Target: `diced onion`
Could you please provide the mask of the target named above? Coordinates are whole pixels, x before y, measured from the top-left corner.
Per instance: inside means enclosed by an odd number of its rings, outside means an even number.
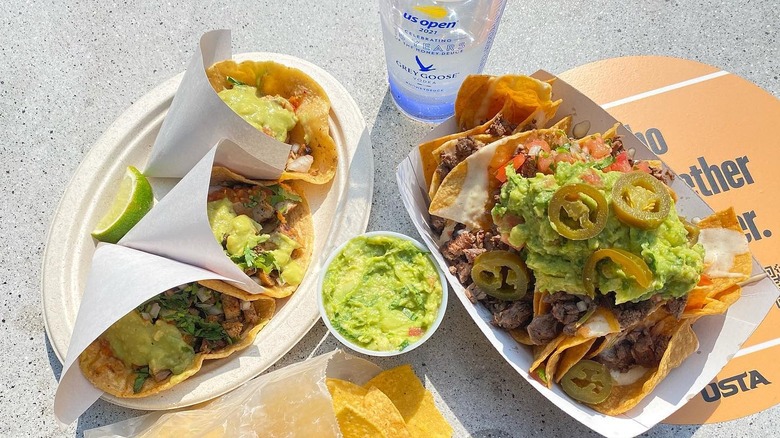
[[[583,301],[578,301],[576,305],[578,310],[581,312],[587,310],[588,308],[587,304]]]
[[[150,315],[152,319],[156,319],[158,316],[161,309],[161,308],[159,304],[160,303],[154,302],[151,307],[149,311],[149,315]]]
[[[539,145],[535,145],[531,147],[528,153],[529,156],[537,156],[542,150],[541,146]]]
[[[300,149],[300,144],[296,143],[293,143],[292,146],[291,151],[295,154],[297,154]]]
[[[313,156],[309,155],[302,155],[287,164],[287,170],[293,172],[298,172],[305,173],[309,171],[313,163]]]
[[[211,294],[209,290],[205,288],[199,287],[197,290],[196,294],[200,302],[204,302],[208,301],[211,297]]]
[[[240,304],[240,308],[242,311],[245,310],[249,310],[249,309],[251,306],[251,302],[249,301],[244,301],[242,300]]]
[[[148,312],[143,312],[140,314],[142,318],[148,321],[152,320]]]

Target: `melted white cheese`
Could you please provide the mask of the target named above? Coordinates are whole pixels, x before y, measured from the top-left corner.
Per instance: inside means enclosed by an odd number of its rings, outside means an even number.
[[[698,241],[704,248],[705,252],[704,263],[706,267],[704,272],[711,277],[742,277],[742,274],[730,272],[736,256],[749,252],[748,244],[744,234],[735,230],[720,228],[706,228],[700,230]]]
[[[616,370],[610,370],[610,374],[613,380],[614,386],[624,386],[629,385],[635,382],[641,378],[646,373],[648,369],[641,366],[636,366],[623,373]]]
[[[458,194],[451,204],[431,213],[466,225],[473,228],[479,228],[478,219],[484,215],[490,202],[489,181],[490,176],[488,171],[490,163],[498,146],[506,140],[499,140],[481,148],[457,166],[468,166],[465,178]]]

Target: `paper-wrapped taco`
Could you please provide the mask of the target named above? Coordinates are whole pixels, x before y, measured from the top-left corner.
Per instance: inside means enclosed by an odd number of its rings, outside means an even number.
[[[251,345],[260,330],[268,323],[275,311],[275,299],[261,294],[250,294],[225,283],[220,283],[219,291],[195,282],[168,290],[150,299],[116,322],[79,355],[79,365],[85,377],[99,389],[120,398],[146,397],[172,387],[198,372],[204,360],[224,358]]]
[[[290,185],[278,182],[249,180],[225,168],[216,166],[213,169],[207,208],[209,223],[216,239],[222,246],[226,255],[250,277],[265,288],[264,295],[281,299],[292,294],[301,282],[310,261],[314,237],[313,224],[308,204],[302,192]],[[204,284],[219,290],[224,283],[205,280]]]
[[[251,125],[278,140],[292,145],[289,159],[280,180],[301,180],[317,184],[325,184],[334,177],[337,165],[337,151],[335,143],[330,135],[329,120],[330,102],[326,93],[311,77],[299,70],[270,61],[257,62],[253,61],[235,62],[230,59],[210,66],[206,73],[212,88],[227,105]]]

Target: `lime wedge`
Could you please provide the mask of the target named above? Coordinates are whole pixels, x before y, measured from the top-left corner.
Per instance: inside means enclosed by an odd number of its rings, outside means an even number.
[[[108,211],[100,220],[91,234],[96,239],[103,242],[116,243],[152,208],[153,202],[152,188],[146,177],[133,166],[129,166],[120,184],[119,189]]]

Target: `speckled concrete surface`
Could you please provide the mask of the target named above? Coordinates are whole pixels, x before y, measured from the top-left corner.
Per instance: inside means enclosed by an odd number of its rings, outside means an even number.
[[[200,33],[215,28],[233,28],[235,52],[274,51],[292,54],[320,65],[340,80],[357,102],[371,131],[375,155],[375,198],[369,227],[416,235],[397,195],[394,173],[396,165],[431,127],[410,121],[397,112],[387,92],[383,51],[376,4],[372,1],[176,2],[26,2],[0,8],[0,130],[3,139],[0,145],[0,231],[7,243],[0,248],[0,341],[4,361],[0,369],[0,436],[81,436],[84,430],[141,414],[99,401],[75,424],[63,427],[54,420],[52,408],[55,387],[61,368],[46,339],[40,305],[40,266],[48,224],[70,177],[93,142],[127,107],[157,84],[183,70]],[[485,72],[533,72],[539,67],[557,73],[591,61],[623,55],[654,54],[689,58],[734,72],[780,97],[778,26],[780,10],[773,1],[644,1],[642,6],[629,6],[629,2],[585,1],[509,2]],[[427,344],[402,357],[375,361],[385,368],[409,361],[437,394],[437,402],[453,424],[458,436],[496,437],[596,435],[555,408],[518,376],[486,343],[457,300],[450,300],[447,316],[439,330]],[[698,427],[656,426],[646,436],[764,436],[778,433],[780,407],[730,423]],[[339,346],[320,322],[277,366],[283,366]]]

